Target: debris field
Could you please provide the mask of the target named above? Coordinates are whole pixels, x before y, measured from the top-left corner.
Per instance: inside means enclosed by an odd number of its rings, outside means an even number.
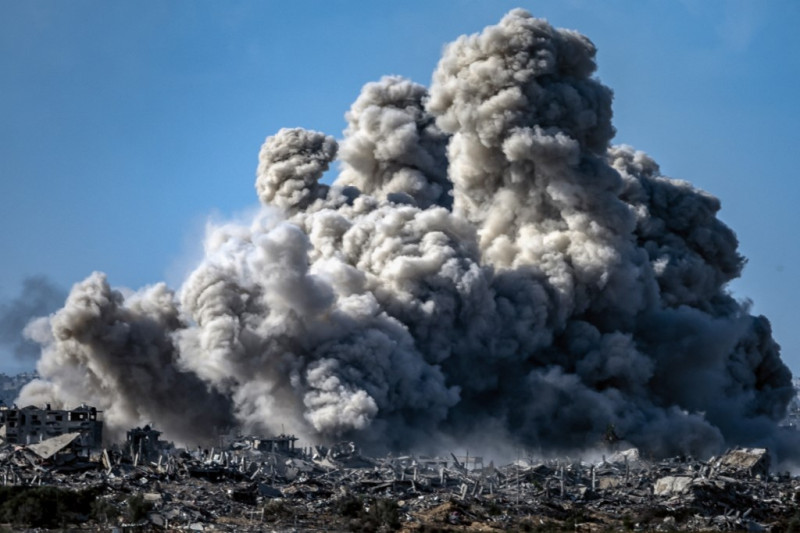
[[[602,531],[622,530],[655,531],[788,531],[800,524],[800,477],[770,472],[769,453],[764,449],[734,449],[704,462],[686,457],[655,461],[646,459],[635,448],[610,453],[595,461],[527,458],[504,466],[483,463],[482,457],[365,456],[350,442],[327,447],[265,449],[256,438],[235,439],[221,449],[176,449],[168,444],[144,453],[129,446],[117,446],[90,454],[72,453],[73,436],[66,435],[27,446],[7,444],[0,449],[0,473],[5,490],[45,486],[76,491],[92,491],[96,498],[91,515],[74,514],[59,524],[71,530],[162,531],[184,530],[201,531]],[[33,525],[9,522],[17,531]]]

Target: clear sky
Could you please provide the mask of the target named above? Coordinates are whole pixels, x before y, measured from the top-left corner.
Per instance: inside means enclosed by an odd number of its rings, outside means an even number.
[[[560,27],[573,28],[590,37],[598,47],[599,78],[615,92],[616,143],[628,143],[653,155],[665,175],[688,180],[722,199],[721,218],[736,231],[749,262],[742,279],[731,285],[736,296],[753,300],[753,311],[769,316],[785,360],[796,375],[800,369],[800,334],[793,305],[800,297],[800,251],[796,236],[800,223],[795,204],[800,198],[796,159],[800,110],[800,1],[627,0],[485,1],[406,0],[402,2],[332,1],[116,1],[0,0],[0,301],[17,298],[24,278],[40,273],[65,289],[97,269],[107,273],[112,284],[135,288],[166,279],[175,288],[198,254],[203,225],[209,216],[229,216],[257,205],[253,184],[258,151],[265,137],[284,127],[302,126],[341,137],[345,113],[364,83],[395,73],[428,85],[444,43],[495,23],[511,8],[520,6]],[[0,370],[15,371],[31,365],[14,360],[9,348],[0,346]]]

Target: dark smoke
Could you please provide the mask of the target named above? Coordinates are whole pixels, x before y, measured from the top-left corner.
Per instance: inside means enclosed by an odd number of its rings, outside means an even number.
[[[175,296],[161,284],[124,299],[100,273],[75,286],[65,305],[36,336],[45,348],[38,368],[45,380],[23,390],[23,401],[93,402],[106,410],[109,425],[118,429],[148,421],[184,438],[207,436],[229,416],[246,431],[275,432],[286,429],[314,442],[348,437],[376,449],[432,448],[443,442],[483,442],[485,430],[515,446],[575,452],[596,445],[610,423],[623,438],[652,455],[683,453],[706,455],[730,444],[769,445],[783,454],[792,442],[776,427],[794,391],[766,318],[754,316],[725,289],[744,267],[735,234],[716,217],[720,201],[687,183],[662,176],[652,158],[627,146],[612,146],[612,92],[595,77],[595,47],[587,38],[516,10],[480,34],[461,37],[446,48],[429,89],[396,76],[367,84],[349,112],[344,141],[313,131],[286,128],[266,140],[260,154],[255,188],[264,206],[249,226],[229,224],[209,230],[205,258]],[[338,154],[342,172],[330,187],[318,182]]]
[[[24,333],[27,326],[32,319],[46,316],[56,311],[63,305],[66,298],[66,292],[44,276],[39,275],[29,277],[23,280],[21,292],[15,299],[0,304],[0,345],[10,348],[11,352],[22,362],[35,363],[41,351],[39,344],[26,337]]]

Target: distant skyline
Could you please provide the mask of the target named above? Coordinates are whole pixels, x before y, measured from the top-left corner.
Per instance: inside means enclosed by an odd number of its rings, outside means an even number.
[[[560,27],[574,28],[592,39],[598,49],[599,79],[614,90],[615,144],[627,143],[652,155],[665,175],[687,180],[721,199],[721,217],[737,234],[749,265],[731,287],[737,297],[753,300],[753,311],[769,317],[787,365],[800,372],[800,334],[795,326],[794,303],[800,296],[800,255],[794,231],[800,221],[793,203],[799,198],[794,150],[800,109],[795,93],[800,81],[800,4],[790,1],[593,2],[589,1],[348,3],[296,2],[156,3],[79,1],[0,2],[0,204],[5,230],[0,235],[0,302],[7,304],[19,296],[24,279],[40,274],[65,291],[97,269],[106,272],[112,285],[134,288],[164,280],[176,289],[200,252],[202,231],[208,217],[228,218],[258,205],[253,186],[258,150],[265,137],[284,127],[301,126],[341,137],[345,113],[363,84],[393,73],[427,85],[444,44],[496,22],[511,8],[520,6]],[[13,372],[33,368],[33,359],[17,360],[9,343],[0,345],[0,371]]]

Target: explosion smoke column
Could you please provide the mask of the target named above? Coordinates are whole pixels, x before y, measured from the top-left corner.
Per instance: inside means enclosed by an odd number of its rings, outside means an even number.
[[[66,296],[65,291],[43,276],[31,276],[23,280],[21,292],[18,297],[10,301],[0,303],[0,345],[10,347],[17,358],[27,362],[35,362],[40,353],[39,346],[24,336],[24,330],[27,324],[33,319],[50,313],[58,309],[63,303]]]
[[[232,421],[242,430],[269,433],[288,430],[312,442],[352,439],[374,449],[422,449],[450,440],[467,443],[489,429],[498,440],[546,450],[581,450],[595,445],[610,423],[626,440],[654,455],[679,453],[710,454],[729,444],[766,444],[784,454],[788,442],[777,426],[793,393],[790,372],[782,362],[767,319],[750,315],[725,289],[743,267],[735,234],[716,217],[720,201],[686,182],[663,177],[652,158],[627,146],[612,146],[612,92],[595,78],[595,47],[587,38],[516,10],[479,34],[461,37],[446,48],[429,88],[395,76],[366,85],[348,113],[344,141],[304,129],[283,129],[265,141],[259,157],[256,190],[263,207],[249,226],[230,224],[209,228],[203,260],[176,295],[160,284],[125,298],[98,272],[74,286],[62,310],[29,326],[28,334],[44,346],[38,368],[43,378],[22,390],[20,403],[92,403],[105,410],[107,427],[117,432],[151,421],[173,438],[200,439]],[[342,170],[330,187],[319,180],[338,155]]]

